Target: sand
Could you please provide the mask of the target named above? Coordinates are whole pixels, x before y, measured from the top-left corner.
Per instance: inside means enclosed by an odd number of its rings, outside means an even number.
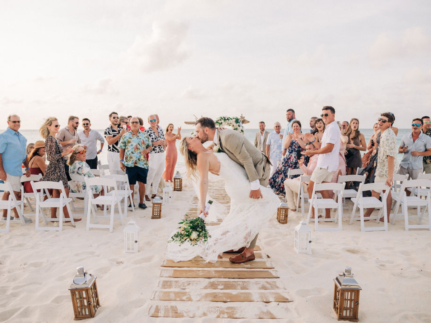
[[[163,209],[162,220],[151,220],[151,208],[128,213],[128,221],[133,218],[141,228],[139,247],[139,253],[126,255],[123,251],[123,226],[116,220],[113,234],[106,229],[85,230],[85,221],[78,222],[76,228],[66,225],[62,232],[36,232],[33,224],[24,227],[19,224],[12,225],[9,233],[0,235],[0,322],[73,322],[73,311],[68,288],[74,276],[76,267],[83,266],[89,273],[96,274],[101,305],[93,322],[256,322],[250,319],[234,320],[209,318],[183,319],[156,319],[148,316],[149,306],[155,302],[149,299],[157,288],[160,278],[160,267],[165,259],[164,253],[168,238],[188,209],[195,194],[189,181],[185,181],[184,192],[174,192],[174,202]],[[343,271],[345,266],[351,266],[362,289],[360,301],[360,322],[431,322],[430,304],[431,300],[431,232],[422,230],[405,231],[402,219],[395,225],[390,224],[388,232],[361,232],[359,221],[350,226],[345,218],[342,232],[313,232],[312,255],[300,255],[295,253],[293,247],[293,230],[301,218],[300,213],[290,213],[288,225],[280,225],[274,218],[262,229],[258,243],[270,258],[292,302],[286,304],[285,319],[259,321],[284,322],[336,322],[332,306],[334,278]],[[180,171],[184,171],[184,166],[180,163]],[[253,305],[247,309],[252,313]]]

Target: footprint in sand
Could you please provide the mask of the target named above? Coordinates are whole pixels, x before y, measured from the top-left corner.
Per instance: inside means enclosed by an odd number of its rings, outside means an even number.
[[[60,304],[65,302],[69,302],[70,300],[70,296],[68,295],[58,295],[60,296],[56,296],[53,300],[52,298],[51,303]]]
[[[316,288],[312,289],[301,289],[296,291],[295,294],[300,297],[306,298],[316,296],[322,296],[327,294],[328,293],[325,289],[319,288]]]

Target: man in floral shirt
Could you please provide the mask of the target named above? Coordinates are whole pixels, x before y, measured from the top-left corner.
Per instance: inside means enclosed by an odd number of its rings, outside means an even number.
[[[152,150],[152,145],[149,137],[147,133],[140,130],[140,123],[137,117],[132,117],[130,124],[132,130],[123,135],[119,144],[121,169],[128,175],[129,182],[132,192],[137,181],[139,183],[139,196],[140,194],[139,208],[146,209],[147,207],[144,202],[145,190],[145,185],[147,181],[148,168],[149,166],[148,161],[145,155]]]
[[[393,183],[394,168],[395,164],[395,159],[397,155],[397,145],[396,136],[391,127],[395,121],[395,117],[391,112],[381,113],[381,117],[378,120],[379,128],[381,132],[381,137],[379,146],[377,167],[375,175],[375,183],[384,182],[388,187],[389,193],[387,199],[387,216],[389,221],[390,212],[392,203],[391,191],[391,187]],[[374,210],[375,209],[367,209],[367,210],[363,217],[369,217]],[[373,191],[372,196],[378,199],[380,196],[381,191]]]
[[[431,137],[431,121],[429,116],[423,116],[422,119],[422,124],[423,124],[422,128],[422,132],[426,135],[430,137]],[[426,174],[427,174],[431,173],[431,156],[427,156],[423,158],[423,169]]]

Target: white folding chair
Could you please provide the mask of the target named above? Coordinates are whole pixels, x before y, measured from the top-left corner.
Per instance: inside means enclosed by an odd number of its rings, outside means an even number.
[[[117,195],[120,197],[124,198],[124,216],[127,217],[128,203],[127,205],[129,199],[131,206],[133,212],[135,211],[134,204],[134,200],[133,202],[132,195],[133,191],[130,188],[128,177],[127,175],[113,174],[109,174],[111,175],[103,175],[102,178],[109,178],[114,179],[117,183]],[[108,192],[110,193],[104,193],[109,196],[112,193]]]
[[[118,206],[119,213],[119,217],[122,225],[123,225],[123,215],[121,209],[121,201],[125,198],[118,195],[117,184],[116,180],[112,178],[85,178],[86,185],[86,189],[88,196],[88,206],[89,212],[87,218],[87,232],[91,228],[105,228],[109,229],[112,234],[115,214],[115,206]],[[97,215],[94,207],[92,207],[96,205],[105,205],[105,217],[106,215],[106,206],[110,207],[110,224],[98,224]],[[100,195],[95,199],[92,192],[91,187],[97,185],[104,187],[105,194],[108,192],[112,194],[108,195],[103,195],[105,196]],[[95,223],[91,223],[91,217],[93,217]],[[111,191],[109,192],[108,187]]]
[[[419,195],[422,197],[426,197],[427,195],[431,190],[426,188],[421,187],[420,189],[419,187]],[[428,174],[420,173],[417,179],[422,179],[431,180],[431,174]],[[412,190],[414,194],[418,195],[416,194],[418,193],[414,190]]]
[[[21,190],[21,199],[23,202],[21,205],[21,213],[24,214],[24,206],[25,204],[30,208],[31,212],[35,212],[35,211],[32,204],[30,199],[36,198],[34,193],[26,193],[24,190],[24,183],[33,181],[36,182],[41,180],[42,176],[43,175],[39,174],[37,175],[31,175],[28,177],[24,175],[21,178],[21,185],[22,183]],[[27,216],[35,216],[35,213],[28,213]]]
[[[63,222],[70,222],[75,227],[75,223],[73,218],[73,214],[70,208],[70,203],[72,202],[72,198],[67,198],[62,181],[56,182],[45,181],[39,182],[33,182],[32,180],[31,184],[36,198],[36,230],[45,231],[62,231],[63,226]],[[44,208],[59,208],[59,218],[46,218],[43,211]],[[56,190],[60,191],[60,198],[53,198],[51,197],[43,201],[44,197],[43,190],[48,190],[50,189]],[[46,226],[47,221],[55,222],[59,222],[59,227],[43,227],[39,225],[39,218],[41,215],[43,219]],[[66,205],[70,218],[64,218],[63,208]]]
[[[366,184],[362,183],[359,187],[356,198],[352,198],[352,202],[354,202],[354,206],[350,218],[350,224],[353,224],[353,220],[361,220],[361,231],[388,231],[387,208],[387,197],[389,193],[390,188],[383,183],[372,183]],[[370,216],[365,219],[370,220],[376,219],[376,222],[379,222],[383,214],[384,224],[385,225],[376,227],[365,227],[364,209],[368,209],[369,208],[380,208],[380,210],[376,216]],[[378,190],[382,191],[381,195],[381,201],[375,197],[364,197],[362,192],[373,191],[378,191]],[[356,208],[359,208],[360,212],[359,218],[355,217],[356,213]]]
[[[366,175],[365,174],[363,175],[340,175],[338,178],[338,183],[343,183],[346,185],[347,182],[357,182],[364,183],[366,179]],[[343,199],[344,197],[343,207],[345,204],[345,199],[348,198],[354,198],[356,197],[358,192],[354,189],[347,189],[345,188],[343,192]]]
[[[310,220],[313,206],[315,209],[315,231],[342,231],[342,224],[343,208],[342,201],[344,188],[344,184],[334,183],[323,183],[321,184],[315,184],[313,189],[313,193],[309,204],[309,211],[308,215],[307,224]],[[319,209],[337,209],[338,213],[336,217],[327,219],[326,218],[318,219]],[[334,199],[324,198],[318,198],[317,193],[323,191],[334,191]],[[338,223],[338,227],[334,228],[325,228],[319,229],[318,224],[320,222],[331,222]],[[338,202],[334,200],[338,198]]]
[[[97,169],[92,169],[90,170],[93,175],[96,176],[100,177],[101,176],[104,174],[103,170]]]
[[[403,193],[401,189],[404,182],[408,181],[408,175],[395,174],[394,176],[393,183],[391,190],[391,194],[392,202],[391,208],[395,212],[390,216],[392,217],[391,224],[395,224],[395,218],[399,216],[402,216],[402,211],[401,209],[401,214],[398,213],[401,204]]]
[[[302,175],[305,173],[300,169],[289,169],[288,172],[288,178],[290,179],[292,176],[297,175]]]
[[[107,164],[101,164],[99,161],[99,169],[102,173],[104,175],[108,175],[110,173],[109,169],[109,165]]]
[[[296,207],[297,211],[299,207],[299,203],[301,203],[301,209],[302,217],[306,216],[305,215],[305,199],[309,199],[308,193],[305,189],[304,191],[304,184],[309,182],[311,177],[311,175],[304,175],[300,176],[300,183],[298,191],[298,197],[296,205]]]
[[[12,215],[12,211],[15,207],[19,215],[20,221],[22,225],[25,225],[25,222],[23,214],[21,211],[20,207],[23,203],[23,201],[18,201],[15,196],[14,192],[10,183],[6,181],[5,183],[0,183],[0,191],[4,191],[4,193],[9,192],[9,196],[8,200],[0,200],[0,210],[7,210],[6,227],[5,229],[0,229],[0,233],[5,233],[9,232],[10,226],[10,219]]]
[[[407,231],[410,229],[426,229],[431,230],[431,200],[430,198],[431,194],[429,190],[426,196],[426,199],[422,199],[419,190],[422,188],[431,189],[431,181],[426,179],[416,179],[418,180],[404,181],[401,187],[401,194],[400,203],[402,207],[402,211],[401,215],[405,216],[404,217],[405,223],[405,230]],[[425,211],[427,211],[428,219],[428,224],[421,224],[425,214],[420,211],[420,207],[425,207]],[[410,216],[408,213],[408,207],[415,207],[419,210],[416,216]],[[410,225],[408,220],[415,220],[416,218],[419,221],[419,225]],[[394,213],[391,223],[394,224],[400,214]],[[417,194],[412,194],[408,197],[405,190],[409,189],[414,192]]]
[[[69,191],[69,197],[72,198],[71,204],[72,210],[74,213],[78,210],[84,210],[84,214],[77,214],[74,216],[87,216],[88,210],[87,205],[88,207],[88,196],[84,190],[80,193],[76,193]],[[74,174],[70,174],[71,179],[75,182],[84,183],[85,181],[85,176],[81,175]],[[83,198],[84,200],[84,207],[75,207],[73,199],[75,198]]]

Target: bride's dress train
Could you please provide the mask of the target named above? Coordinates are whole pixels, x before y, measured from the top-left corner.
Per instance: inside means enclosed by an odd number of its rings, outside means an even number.
[[[275,217],[277,208],[280,202],[278,198],[270,188],[260,187],[263,197],[262,199],[252,199],[249,197],[250,191],[250,184],[246,174],[245,169],[232,160],[224,153],[215,153],[221,164],[219,176],[223,178],[225,182],[225,189],[231,200],[231,205],[230,212],[219,226],[206,226],[210,236],[207,242],[197,246],[192,246],[188,243],[185,243],[180,246],[173,242],[168,243],[167,253],[167,258],[176,261],[186,261],[198,256],[209,262],[216,262],[219,255],[228,250],[233,249],[237,249],[249,245],[254,238],[271,217]]]

